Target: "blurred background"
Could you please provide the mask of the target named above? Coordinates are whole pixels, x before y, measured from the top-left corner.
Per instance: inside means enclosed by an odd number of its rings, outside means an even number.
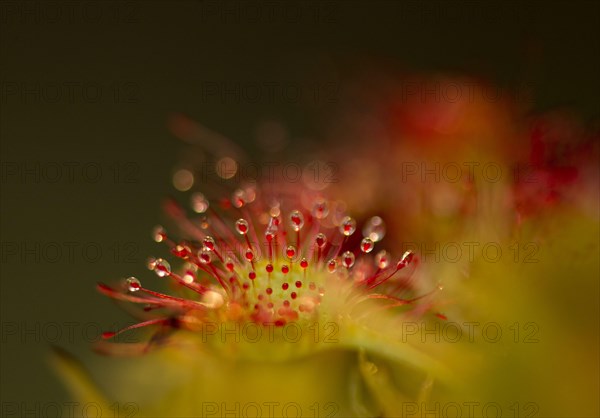
[[[421,139],[420,122],[404,110],[403,83],[437,80],[459,80],[494,86],[493,91],[501,96],[494,105],[510,101],[510,117],[553,113],[572,115],[587,144],[597,151],[597,140],[586,133],[598,128],[600,85],[600,3],[593,1],[506,2],[434,1],[323,1],[276,2],[214,1],[85,1],[81,2],[1,1],[0,10],[1,267],[0,287],[2,332],[0,388],[2,405],[25,405],[32,417],[50,402],[64,403],[70,398],[48,365],[47,355],[52,345],[62,347],[82,358],[91,358],[89,345],[104,330],[129,323],[127,316],[94,291],[95,283],[135,274],[152,276],[144,267],[147,256],[161,253],[151,238],[152,227],[163,219],[159,203],[174,192],[171,180],[174,168],[188,157],[188,150],[168,128],[174,114],[184,114],[245,147],[253,159],[293,161],[299,154],[322,156],[343,166],[351,154],[368,148],[367,140],[379,125],[391,132],[408,119],[414,136]],[[597,284],[587,289],[591,304],[573,314],[585,318],[577,332],[583,344],[597,344]],[[352,115],[379,115],[384,122],[352,137]],[[597,263],[585,264],[590,280],[598,280]],[[589,364],[597,385],[597,363]],[[502,129],[502,117],[492,118]],[[592,239],[588,252],[598,248]],[[597,190],[589,197],[597,203]]]

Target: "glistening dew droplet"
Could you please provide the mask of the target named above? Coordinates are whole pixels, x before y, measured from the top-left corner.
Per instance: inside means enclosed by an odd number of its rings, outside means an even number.
[[[146,262],[146,266],[148,269],[153,271],[156,263],[156,259],[152,257],[149,257]]]
[[[336,272],[338,263],[336,259],[331,259],[327,264],[328,271],[331,273],[332,273]]]
[[[414,256],[414,254],[412,251],[408,250],[403,255],[401,259],[397,264],[397,269],[401,269],[403,268],[411,262]]]
[[[245,205],[247,200],[245,191],[241,189],[237,189],[233,194],[231,199],[233,206],[237,208],[241,208]]]
[[[255,256],[255,255],[252,249],[248,248],[245,252],[245,258],[250,262],[252,262]]]
[[[318,199],[314,204],[312,210],[312,214],[315,218],[320,220],[326,218],[329,213],[329,206],[326,200],[322,199]]]
[[[370,238],[366,237],[361,241],[360,248],[361,246],[361,251],[365,253],[369,253],[373,250],[374,246],[374,242]]]
[[[191,253],[189,246],[182,244],[178,244],[171,250],[173,254],[180,258],[184,258],[188,257]]]
[[[141,283],[140,282],[137,278],[133,277],[130,277],[126,279],[126,281],[127,287],[130,292],[135,292],[139,291],[141,287]]]
[[[201,264],[208,264],[210,263],[212,259],[211,254],[211,249],[210,251],[207,247],[201,249],[198,253],[198,258]]]
[[[301,230],[304,224],[304,218],[302,214],[302,213],[297,210],[294,210],[290,215],[290,223],[293,230],[297,232]]]
[[[296,247],[292,245],[289,245],[286,249],[286,257],[290,260],[294,260],[296,256],[297,252]]]
[[[154,265],[154,270],[156,274],[160,277],[163,277],[168,276],[171,272],[171,267],[169,263],[165,260],[161,258],[159,258],[155,260]]]
[[[197,213],[204,213],[208,210],[209,206],[209,202],[202,193],[196,192],[191,195],[191,201],[192,209]]]
[[[235,228],[236,226],[236,231],[241,235],[246,235],[248,232],[248,227],[249,227],[248,223],[245,219],[241,218],[236,221]]]
[[[377,216],[374,216],[368,220],[365,224],[363,228],[363,236],[370,238],[373,242],[377,242],[381,240],[385,235],[386,231],[385,224],[381,217]]]
[[[159,225],[153,229],[153,237],[155,241],[159,243],[165,240],[166,238],[166,233],[163,227]]]
[[[390,263],[389,257],[388,253],[384,250],[378,252],[375,258],[375,262],[378,268],[380,269],[384,269],[388,267]]]
[[[341,225],[340,223],[340,231],[343,235],[347,236],[351,236],[356,230],[356,221],[352,218],[348,216],[347,216],[342,219]]]
[[[210,236],[206,236],[203,241],[203,246],[209,251],[213,251],[215,248],[215,239]]]
[[[322,249],[326,244],[327,240],[326,236],[322,233],[320,233],[316,235],[315,240],[317,247]]]
[[[353,253],[350,251],[345,251],[342,255],[342,263],[346,268],[350,268],[354,265],[355,261],[355,257]]]

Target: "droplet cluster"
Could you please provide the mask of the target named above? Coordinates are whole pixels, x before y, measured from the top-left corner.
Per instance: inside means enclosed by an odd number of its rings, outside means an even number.
[[[177,297],[145,289],[137,278],[129,277],[124,282],[124,293],[103,285],[99,286],[102,292],[114,298],[143,304],[151,308],[166,308],[184,317],[195,311],[200,319],[218,311],[220,318],[282,325],[290,321],[314,318],[318,314],[323,298],[327,296],[327,283],[331,280],[340,280],[353,286],[357,292],[370,292],[377,286],[384,287],[393,281],[394,276],[414,261],[414,255],[408,251],[395,265],[391,256],[384,248],[372,255],[377,244],[385,236],[385,225],[382,219],[376,216],[365,221],[361,229],[362,237],[355,238],[358,222],[351,216],[332,209],[333,203],[321,196],[314,196],[301,203],[298,197],[263,197],[254,189],[238,189],[232,194],[231,199],[225,199],[216,204],[210,203],[202,193],[192,193],[191,209],[202,218],[177,217],[178,222],[188,239],[176,241],[160,226],[153,230],[154,241],[168,245],[171,254],[184,262],[181,271],[172,269],[170,263],[162,258],[151,258],[147,265],[158,277],[171,279],[175,286],[186,290],[185,297]],[[395,302],[401,300],[394,294],[381,296]],[[184,213],[184,208],[174,208],[175,213]]]

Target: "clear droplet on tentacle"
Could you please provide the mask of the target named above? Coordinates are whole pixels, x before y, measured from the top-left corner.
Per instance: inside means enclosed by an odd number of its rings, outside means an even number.
[[[133,277],[130,277],[125,280],[128,290],[131,292],[135,292],[140,290],[142,286],[140,282],[137,278]]]
[[[269,214],[272,218],[276,218],[280,216],[281,212],[281,210],[278,203],[275,203],[269,210]]]
[[[371,238],[365,237],[361,242],[360,247],[362,252],[365,253],[369,253],[373,250],[374,246],[374,243]]]
[[[205,230],[209,228],[210,224],[208,217],[204,216],[200,221],[200,225],[201,229]]]
[[[247,198],[246,193],[243,189],[238,189],[234,191],[234,192],[231,200],[234,207],[239,208],[243,207],[247,202]]]
[[[170,251],[176,256],[184,259],[188,257],[191,253],[190,247],[184,244],[178,244]]]
[[[337,270],[338,262],[336,259],[331,259],[327,264],[328,271],[331,273],[333,273]]]
[[[247,248],[245,252],[245,258],[250,262],[252,262],[254,259],[255,255],[252,249],[251,248]]]
[[[297,210],[295,210],[291,212],[290,217],[290,224],[293,230],[297,232],[301,230],[304,224],[304,218],[301,212]]]
[[[215,241],[213,237],[209,236],[208,236],[204,238],[203,243],[203,247],[209,251],[214,251],[215,247]]]
[[[291,245],[288,245],[286,249],[286,256],[289,260],[293,260],[296,256],[297,254],[297,250],[295,246]]]
[[[162,226],[158,225],[153,230],[152,236],[153,236],[154,241],[158,243],[163,242],[166,238],[166,232],[164,228]]]
[[[385,236],[386,230],[385,224],[381,217],[375,216],[368,220],[365,224],[363,228],[363,235],[368,238],[370,238],[373,242],[377,242],[381,240]]]
[[[312,209],[312,213],[315,218],[320,220],[326,218],[329,213],[329,206],[327,201],[323,199],[318,199],[314,204]]]
[[[236,226],[236,231],[241,235],[245,235],[248,233],[248,229],[249,229],[248,223],[245,219],[241,218],[236,221],[235,228]]]
[[[228,271],[233,272],[235,268],[235,265],[233,259],[229,258],[228,258],[225,265]]]
[[[341,233],[346,236],[351,236],[356,230],[356,221],[352,218],[348,216],[347,216],[343,218],[339,228]]]
[[[198,252],[198,258],[201,264],[209,264],[212,260],[211,250],[210,250],[205,247]]]
[[[156,259],[153,257],[151,257],[147,259],[146,263],[146,267],[150,270],[154,270],[156,263]]]
[[[161,258],[159,258],[155,260],[154,265],[154,270],[156,274],[160,277],[164,277],[169,275],[171,272],[171,268],[169,263],[165,260]]]
[[[318,234],[317,234],[315,238],[315,242],[318,247],[322,249],[326,244],[327,243],[327,239],[325,235],[326,234],[320,233]]]
[[[345,251],[342,255],[342,263],[345,267],[349,269],[353,266],[355,262],[355,258],[354,254],[350,251]]]
[[[375,258],[375,262],[378,268],[380,269],[384,269],[388,267],[390,263],[390,257],[386,250],[382,250],[376,254]]]
[[[400,260],[397,264],[397,269],[401,269],[405,267],[411,262],[414,257],[414,253],[410,250],[405,252]]]
[[[191,205],[193,210],[197,213],[204,213],[208,210],[209,206],[209,202],[202,193],[198,192],[191,194]]]
[[[274,216],[269,219],[269,223],[265,231],[265,237],[269,242],[273,240],[276,237],[278,230]]]
[[[244,188],[245,198],[245,200],[246,204],[254,202],[256,198],[256,186],[254,185],[249,185]]]

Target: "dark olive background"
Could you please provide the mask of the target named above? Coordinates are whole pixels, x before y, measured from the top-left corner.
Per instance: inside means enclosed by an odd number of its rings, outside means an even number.
[[[2,259],[1,284],[2,339],[0,388],[2,402],[25,402],[32,409],[36,402],[63,401],[68,397],[47,362],[50,345],[58,345],[83,357],[89,349],[83,330],[87,324],[90,335],[117,322],[127,324],[127,316],[94,291],[95,282],[136,274],[141,278],[153,276],[143,266],[146,256],[158,253],[148,231],[161,220],[159,202],[172,191],[170,176],[182,147],[168,131],[166,121],[170,112],[185,112],[206,125],[244,144],[253,140],[257,123],[271,118],[288,126],[293,137],[318,137],[325,119],[344,103],[324,101],[243,100],[202,97],[202,83],[297,83],[307,89],[311,82],[343,84],[369,62],[410,70],[438,70],[479,75],[508,86],[526,82],[534,84],[537,111],[565,105],[589,119],[598,118],[600,89],[600,3],[595,1],[499,2],[424,2],[354,1],[292,2],[272,8],[274,3],[174,1],[145,1],[125,2],[3,2],[0,28],[2,201],[1,222]],[[23,181],[11,172],[16,167],[64,167],[61,179],[55,183],[28,175]],[[59,99],[23,93],[25,87],[34,89],[37,82],[42,90],[56,84],[63,85]],[[102,177],[96,184],[82,177],[81,167],[86,163],[100,167]],[[102,97],[97,102],[84,98],[78,86],[101,86]],[[98,260],[86,260],[81,248],[93,245],[103,250]],[[68,180],[65,163],[78,162],[73,181]],[[66,96],[65,82],[76,86],[73,99]],[[13,327],[33,330],[27,335],[12,335]],[[68,322],[76,322],[74,336],[67,335]],[[64,251],[54,261],[53,242]],[[66,251],[68,245],[76,245],[72,259]],[[23,259],[23,246],[34,249]],[[114,181],[116,166],[121,174],[121,181]],[[262,9],[260,17],[250,14]],[[63,336],[55,337],[57,326]]]

